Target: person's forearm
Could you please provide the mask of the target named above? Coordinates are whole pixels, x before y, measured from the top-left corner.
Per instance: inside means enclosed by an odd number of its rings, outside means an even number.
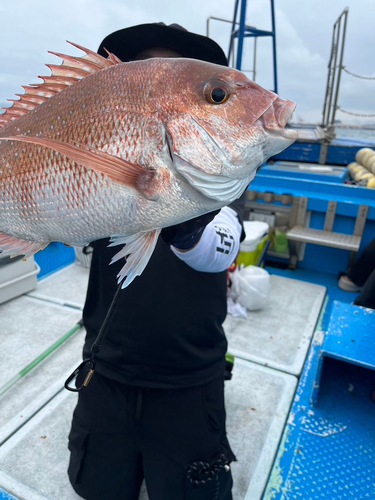
[[[205,272],[219,272],[228,268],[234,261],[237,256],[239,250],[241,233],[242,229],[235,211],[228,207],[224,207],[211,223],[207,225],[197,245],[192,249],[188,251],[180,251],[172,246],[171,248],[175,255],[195,270]]]

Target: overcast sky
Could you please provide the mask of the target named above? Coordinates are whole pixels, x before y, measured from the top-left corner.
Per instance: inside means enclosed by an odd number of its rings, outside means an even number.
[[[77,50],[67,44],[67,39],[96,51],[102,39],[111,32],[131,25],[152,22],[178,23],[191,31],[205,35],[207,18],[211,16],[232,20],[235,0],[139,0],[130,2],[126,0],[3,0],[0,5],[0,106],[7,106],[6,100],[14,97],[15,93],[23,93],[22,85],[38,82],[37,76],[51,74],[45,63],[60,63],[57,58],[47,53],[48,50],[78,55]],[[275,0],[279,92],[280,97],[294,100],[298,105],[293,119],[317,123],[321,120],[327,77],[327,66],[331,48],[333,24],[345,8],[349,8],[344,64],[349,71],[362,76],[375,77],[375,0]],[[375,115],[375,80],[358,79],[343,73],[339,102],[340,107],[353,113]],[[271,38],[258,39],[256,82],[267,88],[273,89]],[[247,5],[247,24],[262,29],[271,30],[270,0],[248,0]],[[210,25],[210,36],[218,42],[227,54],[229,43],[229,24],[212,21]],[[253,40],[246,39],[243,66],[244,70],[252,68]],[[336,117],[344,122],[375,122],[375,118],[358,118],[338,111]]]

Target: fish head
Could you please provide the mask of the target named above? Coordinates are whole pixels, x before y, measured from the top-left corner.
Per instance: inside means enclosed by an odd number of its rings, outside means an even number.
[[[285,127],[291,118],[296,105],[292,101],[284,100],[250,80],[242,73],[234,69],[194,60],[176,60],[176,64],[180,66],[177,79],[171,82],[171,102],[176,95],[176,113],[171,112],[167,124],[171,154],[175,169],[191,184],[207,196],[221,201],[230,202],[238,197],[254,177],[257,170],[268,158],[282,151],[297,139],[297,131]]]

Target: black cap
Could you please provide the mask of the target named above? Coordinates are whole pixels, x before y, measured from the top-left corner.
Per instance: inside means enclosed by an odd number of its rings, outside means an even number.
[[[176,51],[183,57],[201,60],[221,65],[228,66],[227,58],[219,45],[211,39],[207,37],[192,33],[177,24],[172,24],[168,26],[163,23],[152,23],[139,25],[119,30],[107,36],[99,46],[98,53],[106,58],[108,55],[104,49],[114,54],[124,62],[134,60],[137,55],[144,50],[156,47],[161,47]]]

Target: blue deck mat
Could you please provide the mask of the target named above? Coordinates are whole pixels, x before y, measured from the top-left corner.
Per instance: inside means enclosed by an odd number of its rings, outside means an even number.
[[[18,500],[18,499],[1,488],[0,489],[0,500]]]
[[[279,450],[263,500],[308,500],[375,499],[375,405],[370,396],[375,389],[375,370],[327,357],[323,366],[317,406],[311,404],[312,391],[319,361],[319,353],[323,336],[321,332],[315,337],[304,368]],[[367,347],[374,350],[375,342],[375,311],[352,306],[352,314],[370,316],[374,333],[374,341]],[[338,321],[343,324],[350,320],[350,313],[347,318],[342,316],[342,309],[336,308],[332,316],[331,327]]]

